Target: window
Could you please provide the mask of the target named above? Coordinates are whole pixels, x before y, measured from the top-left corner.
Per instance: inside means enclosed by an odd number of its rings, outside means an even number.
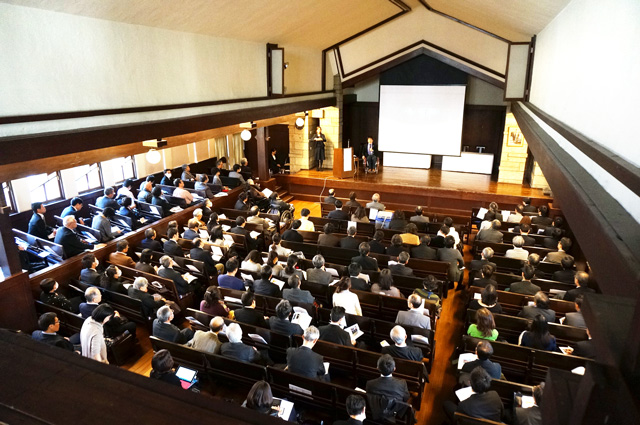
[[[127,156],[129,157],[117,158],[104,162],[103,165],[105,167],[109,167],[112,172],[114,181],[117,184],[122,183],[125,179],[130,178],[136,178],[135,169],[135,162],[133,156]]]
[[[59,172],[58,171],[48,174],[41,174],[30,176],[26,178],[30,193],[31,202],[46,202],[63,199],[63,194]]]
[[[99,163],[95,163],[90,165],[85,165],[74,168],[76,189],[77,189],[78,193],[83,193],[103,186],[101,168]]]
[[[4,196],[5,201],[7,206],[11,207],[11,212],[16,212],[15,204],[15,200],[13,196],[13,190],[10,182],[2,182],[2,189]]]

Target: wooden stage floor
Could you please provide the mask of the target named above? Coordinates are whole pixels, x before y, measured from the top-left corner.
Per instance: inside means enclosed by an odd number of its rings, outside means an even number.
[[[333,177],[333,170],[302,170],[290,176],[333,181],[389,185],[396,185],[405,187],[432,188],[488,193],[503,195],[544,198],[546,197],[541,189],[526,188],[521,185],[508,183],[500,183],[491,180],[490,175],[443,171],[435,169],[428,170],[391,167],[380,167],[379,174],[366,174],[361,170],[352,178],[341,179]]]

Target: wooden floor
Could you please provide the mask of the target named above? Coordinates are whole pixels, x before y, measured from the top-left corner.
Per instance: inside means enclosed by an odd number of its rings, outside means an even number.
[[[518,184],[500,183],[491,180],[489,175],[434,170],[415,169],[391,167],[381,167],[379,174],[364,174],[361,169],[353,178],[343,179],[334,178],[332,170],[302,170],[291,175],[297,177],[301,177],[344,181],[365,182],[375,184],[382,184],[431,188],[471,191],[519,196],[544,197],[542,190],[538,189],[525,188]]]

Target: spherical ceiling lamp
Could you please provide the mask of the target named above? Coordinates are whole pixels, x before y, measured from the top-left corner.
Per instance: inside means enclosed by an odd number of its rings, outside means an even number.
[[[295,125],[297,129],[301,129],[304,127],[305,123],[305,122],[304,118],[300,117],[297,117],[295,121]]]
[[[162,158],[161,154],[156,150],[155,149],[151,149],[147,152],[146,156],[146,160],[150,163],[155,164],[159,163]]]
[[[250,140],[251,138],[251,133],[249,130],[245,129],[240,134],[242,140],[245,141],[245,142]]]

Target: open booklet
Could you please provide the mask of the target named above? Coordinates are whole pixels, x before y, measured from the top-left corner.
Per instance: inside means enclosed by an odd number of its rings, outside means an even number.
[[[285,282],[275,278],[272,278],[270,281],[278,286],[281,291],[282,291],[282,289],[285,284]]]
[[[249,333],[248,336],[255,341],[258,342],[265,344],[267,344],[267,341],[261,336],[257,334]]]
[[[190,283],[198,278],[194,276],[187,272],[187,273],[184,274],[183,277],[188,283]]]
[[[294,305],[294,313],[292,317],[291,322],[297,324],[305,331],[311,324],[312,318],[305,309]]]
[[[477,355],[473,353],[463,353],[459,356],[458,361],[458,367],[457,367],[460,371],[464,365],[465,364],[474,361],[478,359]]]
[[[348,332],[349,332],[350,335],[352,339],[353,340],[357,339],[365,333],[361,331],[358,324],[357,323],[353,325],[345,328],[343,329]]]
[[[179,212],[183,210],[181,207],[177,206],[176,206],[172,208],[171,207],[170,212],[176,213]]]
[[[463,401],[470,397],[474,392],[471,387],[463,387],[456,391],[455,392],[456,396],[458,397],[459,401]]]
[[[185,264],[187,268],[191,271],[195,273],[199,273],[199,272],[198,268],[190,264]]]
[[[290,417],[293,410],[294,404],[293,402],[286,400],[274,397],[272,404],[272,408],[276,408],[278,411],[278,417],[286,421],[288,421]]]

